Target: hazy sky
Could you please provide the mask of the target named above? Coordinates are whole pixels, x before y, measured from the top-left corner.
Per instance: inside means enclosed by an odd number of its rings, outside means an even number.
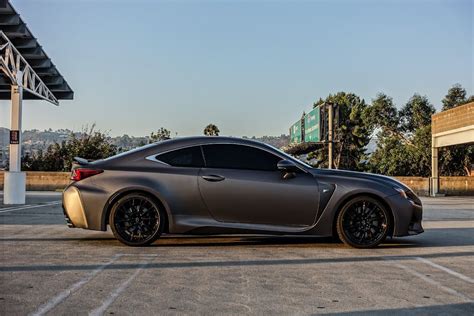
[[[75,101],[61,101],[59,108],[41,100],[24,102],[24,129],[66,128],[78,130],[85,124],[96,122],[99,129],[110,131],[110,135],[146,135],[162,126],[182,135],[201,134],[205,124],[216,123],[224,135],[277,135],[288,132],[288,127],[319,98],[338,91],[352,91],[369,101],[379,92],[386,92],[400,107],[415,92],[428,96],[437,109],[448,88],[455,83],[461,83],[472,95],[474,54],[473,31],[474,1],[193,1],[132,1],[12,0],[13,4],[75,92]],[[3,100],[0,104],[0,126],[9,126],[9,103]]]

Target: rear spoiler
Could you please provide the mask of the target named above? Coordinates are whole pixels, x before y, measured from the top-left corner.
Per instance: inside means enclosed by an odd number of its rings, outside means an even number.
[[[79,165],[88,165],[89,163],[89,161],[87,159],[79,157],[74,157],[74,158],[73,162],[77,163]]]

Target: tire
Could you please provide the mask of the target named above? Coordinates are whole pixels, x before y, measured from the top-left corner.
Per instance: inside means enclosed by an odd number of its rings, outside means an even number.
[[[377,246],[385,240],[392,225],[390,211],[380,202],[376,199],[369,196],[358,196],[348,201],[342,208],[337,217],[336,227],[339,238],[347,245],[356,248],[372,248]]]
[[[147,195],[142,193],[131,193],[119,198],[113,205],[109,217],[109,223],[115,237],[121,242],[129,246],[145,246],[150,244],[157,240],[163,231],[165,218],[162,208],[154,199]]]

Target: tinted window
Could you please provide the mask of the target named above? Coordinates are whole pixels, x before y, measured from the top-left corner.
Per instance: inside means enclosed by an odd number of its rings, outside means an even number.
[[[156,160],[157,159],[166,163],[172,166],[183,167],[203,167],[204,165],[202,154],[201,150],[199,146],[194,147],[184,148],[162,154],[156,156]]]
[[[277,164],[281,159],[281,158],[263,150],[248,146],[238,145],[217,144],[215,145],[207,145],[203,146],[204,154],[206,162],[206,167],[213,168],[243,169],[272,171],[277,170]]]

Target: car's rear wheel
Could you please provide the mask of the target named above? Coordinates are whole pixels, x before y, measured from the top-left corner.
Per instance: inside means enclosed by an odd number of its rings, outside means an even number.
[[[336,226],[339,238],[347,245],[357,248],[370,248],[375,247],[385,240],[391,225],[391,217],[388,209],[381,203],[377,200],[369,196],[359,196],[348,201],[342,208],[338,215]]]
[[[114,235],[118,240],[127,245],[132,246],[144,246],[152,243],[159,238],[163,229],[164,217],[163,212],[158,204],[150,196],[140,193],[132,193],[124,196],[117,200],[113,205],[110,213],[109,222]]]

